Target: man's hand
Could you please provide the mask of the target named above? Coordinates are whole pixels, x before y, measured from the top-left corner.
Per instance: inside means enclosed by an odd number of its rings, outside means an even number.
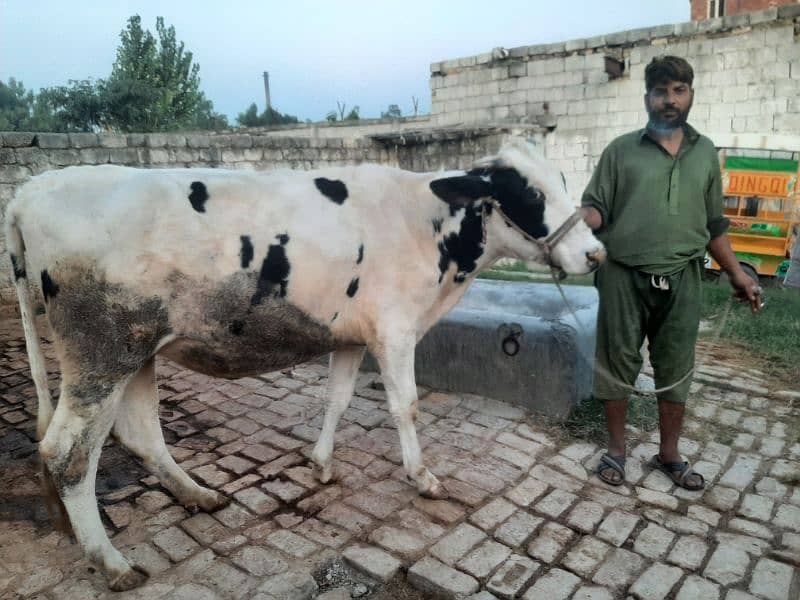
[[[762,290],[758,283],[745,273],[731,247],[730,240],[725,233],[711,240],[707,246],[707,250],[724,271],[728,272],[730,283],[734,290],[734,296],[740,303],[748,302],[754,314],[759,312],[763,307]]]
[[[602,227],[602,214],[595,208],[586,206],[579,209],[585,223],[589,226],[592,231],[596,231]]]
[[[758,313],[763,306],[762,295],[762,289],[757,282],[740,269],[736,269],[730,276],[730,283],[734,290],[734,296],[740,303],[749,302],[753,313]]]

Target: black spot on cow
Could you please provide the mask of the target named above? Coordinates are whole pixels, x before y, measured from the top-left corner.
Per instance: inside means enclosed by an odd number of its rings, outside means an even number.
[[[515,225],[534,238],[541,238],[547,236],[549,228],[544,224],[545,196],[541,190],[533,186],[529,186],[527,179],[519,174],[515,169],[507,168],[498,168],[487,171],[475,170],[469,173],[474,174],[486,173],[490,177],[493,190],[492,195],[499,203],[501,210]]]
[[[333,322],[337,319],[338,315],[338,312],[335,312],[331,320],[331,322]]]
[[[438,217],[431,219],[431,221],[433,228],[434,235],[441,233],[443,222],[443,218],[439,217]]]
[[[251,241],[250,236],[240,236],[241,244],[240,256],[241,260],[241,266],[243,269],[248,267],[254,256],[254,249]]]
[[[284,234],[282,234],[276,235],[276,238],[282,246],[284,246],[289,242],[290,238],[285,232]]]
[[[266,257],[263,261],[257,284],[257,289],[251,300],[251,305],[255,306],[261,303],[265,297],[269,296],[282,298],[286,296],[290,266],[283,246],[279,245],[270,245]]]
[[[466,275],[476,269],[478,258],[483,254],[482,235],[482,219],[480,205],[467,207],[458,232],[452,232],[439,242],[438,246],[440,253],[439,267],[440,272],[439,283],[452,262],[457,265],[457,271],[454,277],[456,283],[464,282]]]
[[[359,278],[357,277],[352,279],[348,286],[346,292],[349,297],[354,297],[358,289],[359,283]]]
[[[21,279],[26,278],[26,272],[24,266],[15,254],[10,253],[10,258],[12,265],[13,272],[15,281]]]
[[[317,189],[335,203],[341,205],[348,196],[348,192],[347,188],[343,182],[338,180],[330,180],[326,178],[319,177],[314,180]]]
[[[229,330],[231,334],[238,336],[242,335],[244,329],[244,325],[243,321],[239,320],[233,320],[229,326]]]
[[[205,213],[205,208],[204,206],[209,197],[206,187],[202,182],[196,181],[190,184],[191,192],[188,197],[194,210],[201,213]]]
[[[59,287],[51,278],[46,269],[41,272],[42,292],[46,303],[51,298],[55,298],[59,291]]]
[[[357,259],[356,264],[360,264],[363,260],[364,254],[364,247],[362,243],[359,247],[358,251],[358,255]]]

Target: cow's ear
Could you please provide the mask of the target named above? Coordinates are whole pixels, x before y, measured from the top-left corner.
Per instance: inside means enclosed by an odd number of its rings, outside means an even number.
[[[429,185],[435,195],[452,206],[458,208],[466,206],[480,198],[491,196],[492,186],[491,182],[485,180],[481,177],[473,175],[464,175],[462,176],[448,177],[432,181]]]

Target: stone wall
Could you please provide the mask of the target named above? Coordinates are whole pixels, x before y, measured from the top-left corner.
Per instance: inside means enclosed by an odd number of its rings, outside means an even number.
[[[6,257],[4,232],[5,210],[17,187],[32,176],[48,170],[77,165],[115,164],[146,168],[191,167],[216,167],[234,169],[265,170],[281,168],[307,169],[375,162],[417,171],[427,171],[467,167],[477,158],[496,152],[504,138],[512,130],[500,128],[462,128],[448,131],[440,130],[434,135],[387,135],[375,137],[321,138],[273,136],[250,134],[215,135],[201,134],[130,134],[126,135],[85,133],[75,134],[26,133],[11,132],[0,133],[0,304],[16,302],[9,262]]]
[[[535,122],[543,112],[543,103],[548,101],[550,113],[557,118],[557,129],[547,137],[547,155],[567,174],[568,186],[575,197],[580,195],[604,147],[617,135],[643,126],[646,120],[643,103],[645,66],[654,56],[668,53],[686,57],[695,68],[695,101],[689,122],[708,135],[740,133],[769,134],[800,134],[800,5],[792,4],[778,8],[717,19],[647,28],[546,45],[526,46],[431,64],[432,118],[441,126],[459,123]],[[621,76],[613,79],[606,70],[607,57],[625,65]]]

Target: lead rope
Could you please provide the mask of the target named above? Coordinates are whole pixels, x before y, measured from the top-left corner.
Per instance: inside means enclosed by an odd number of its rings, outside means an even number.
[[[595,358],[583,354],[584,358],[590,363],[594,362],[594,371],[604,376],[614,383],[627,390],[640,394],[659,394],[670,390],[678,386],[688,379],[695,371],[695,367],[691,367],[686,374],[677,381],[670,385],[652,390],[646,390],[635,387],[621,381],[606,369],[596,364]],[[581,322],[567,299],[559,280],[557,273],[558,269],[551,266],[551,275],[565,305],[582,333],[587,334],[588,332]],[[726,323],[732,307],[732,298],[729,298],[722,316],[712,337],[715,341],[718,339]]]

